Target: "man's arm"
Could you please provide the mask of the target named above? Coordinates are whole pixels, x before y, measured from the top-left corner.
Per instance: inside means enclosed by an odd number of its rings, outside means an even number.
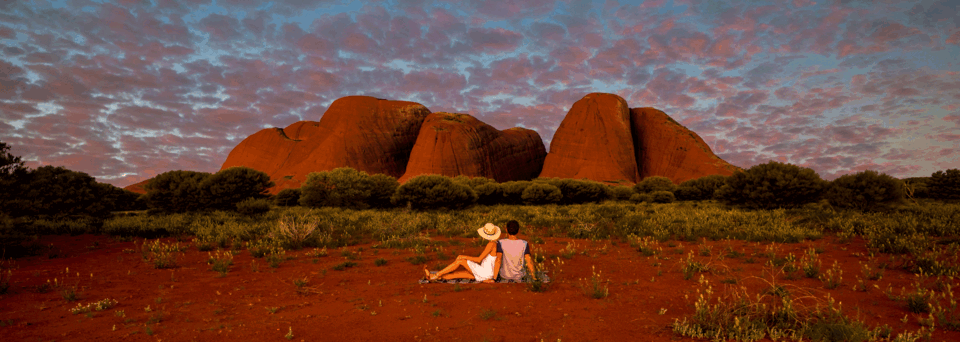
[[[525,254],[524,256],[526,265],[529,273],[528,273],[531,277],[535,277],[536,275],[534,264],[530,254]]]

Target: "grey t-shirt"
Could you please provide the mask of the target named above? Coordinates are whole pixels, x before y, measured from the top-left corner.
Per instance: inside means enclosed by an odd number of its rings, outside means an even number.
[[[528,244],[526,241],[518,239],[516,240],[504,239],[498,241],[497,248],[497,253],[502,254],[502,264],[499,274],[500,278],[520,281],[525,274],[524,261],[524,256],[530,254]]]

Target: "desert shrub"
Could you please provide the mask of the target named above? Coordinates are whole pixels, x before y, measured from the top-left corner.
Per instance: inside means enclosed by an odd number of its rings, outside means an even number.
[[[495,183],[487,183],[476,186],[474,189],[478,197],[477,204],[492,205],[498,204],[502,202],[504,198],[503,191],[501,184]]]
[[[874,171],[868,170],[851,175],[844,175],[832,181],[823,195],[833,206],[845,208],[852,208],[860,210],[872,209],[881,204],[887,204],[896,203],[904,198],[903,183],[894,177]]]
[[[949,169],[945,171],[938,171],[932,174],[927,183],[927,187],[926,188],[928,197],[938,199],[960,199],[960,170],[956,169]]]
[[[653,202],[653,197],[649,194],[645,193],[641,194],[639,193],[635,193],[630,197],[630,201],[638,203],[645,202],[649,203]]]
[[[270,211],[270,204],[269,200],[265,199],[249,198],[236,204],[236,210],[241,214],[250,216],[265,213]]]
[[[459,184],[465,185],[475,190],[478,186],[492,183],[496,183],[496,181],[492,179],[483,177],[471,177],[463,175],[459,175],[450,179]]]
[[[196,210],[205,207],[203,191],[200,185],[203,181],[210,177],[211,173],[177,170],[162,173],[154,177],[144,187],[147,191],[144,198],[148,206],[152,209],[168,212],[184,212]]]
[[[530,204],[534,205],[555,203],[561,200],[562,198],[561,190],[555,186],[548,184],[535,182],[535,183],[527,187],[523,192],[521,196],[525,204]]]
[[[470,187],[453,182],[450,178],[438,175],[421,175],[411,179],[404,184],[398,187],[392,201],[399,205],[408,205],[412,208],[421,209],[431,209],[438,208],[459,209],[467,207],[476,202],[478,196]]]
[[[33,215],[65,216],[74,215],[87,215],[97,217],[103,217],[116,207],[115,201],[125,194],[123,190],[108,184],[97,183],[94,178],[85,173],[72,171],[63,167],[43,166],[36,169],[5,176],[16,182],[1,190],[3,200],[1,204],[4,211],[16,216]]]
[[[609,199],[616,200],[629,200],[631,196],[636,193],[632,187],[624,186],[611,186],[607,188],[607,194]]]
[[[649,194],[651,198],[654,203],[671,203],[675,201],[675,197],[673,193],[668,191],[654,191]]]
[[[385,174],[375,174],[370,176],[368,182],[370,193],[367,202],[371,207],[378,208],[386,208],[392,206],[391,198],[399,186],[399,181],[395,178]]]
[[[299,200],[301,195],[301,189],[284,189],[274,196],[274,203],[279,206],[295,206],[299,204]]]
[[[605,185],[595,181],[571,179],[549,178],[551,179],[538,179],[534,182],[544,182],[558,188],[562,195],[561,204],[576,204],[592,202],[599,202],[607,198]]]
[[[533,183],[529,181],[509,181],[501,184],[503,195],[503,203],[508,204],[523,204],[522,195],[524,190]]]
[[[347,167],[335,169],[331,171],[315,172],[309,174],[306,181],[301,187],[300,205],[314,207],[330,206],[357,209],[365,209],[374,206],[387,206],[388,199],[392,196],[398,184],[395,178],[385,175],[375,175],[371,176],[364,172]]]
[[[769,209],[798,207],[818,200],[824,187],[825,183],[812,169],[804,168],[791,164],[772,161],[767,163],[757,165],[728,177],[724,185],[716,193],[717,197],[727,203],[753,208]]]
[[[699,178],[688,180],[681,183],[674,191],[677,200],[708,200],[714,198],[715,191],[725,184],[726,177],[721,175],[710,175]]]
[[[910,177],[903,179],[904,185],[904,193],[905,197],[910,198],[925,198],[929,197],[928,184],[930,177]]]
[[[653,176],[645,178],[635,185],[634,188],[637,193],[651,193],[657,191],[667,191],[672,192],[677,186],[668,178],[660,176]]]
[[[247,167],[230,167],[205,178],[199,185],[203,195],[203,206],[208,209],[223,210],[234,210],[240,202],[252,198],[267,198],[267,189],[275,185],[266,173]]]

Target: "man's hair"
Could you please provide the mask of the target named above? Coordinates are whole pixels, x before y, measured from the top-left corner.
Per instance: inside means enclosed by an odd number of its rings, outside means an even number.
[[[512,220],[507,223],[507,231],[509,235],[514,235],[518,234],[520,228],[519,224],[516,220]]]

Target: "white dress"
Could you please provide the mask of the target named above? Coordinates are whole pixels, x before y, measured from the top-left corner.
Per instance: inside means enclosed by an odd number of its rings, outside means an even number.
[[[476,281],[481,282],[485,280],[492,279],[494,275],[494,264],[497,258],[493,255],[489,255],[483,259],[481,263],[478,263],[468,260],[467,263],[468,266],[475,277]]]

